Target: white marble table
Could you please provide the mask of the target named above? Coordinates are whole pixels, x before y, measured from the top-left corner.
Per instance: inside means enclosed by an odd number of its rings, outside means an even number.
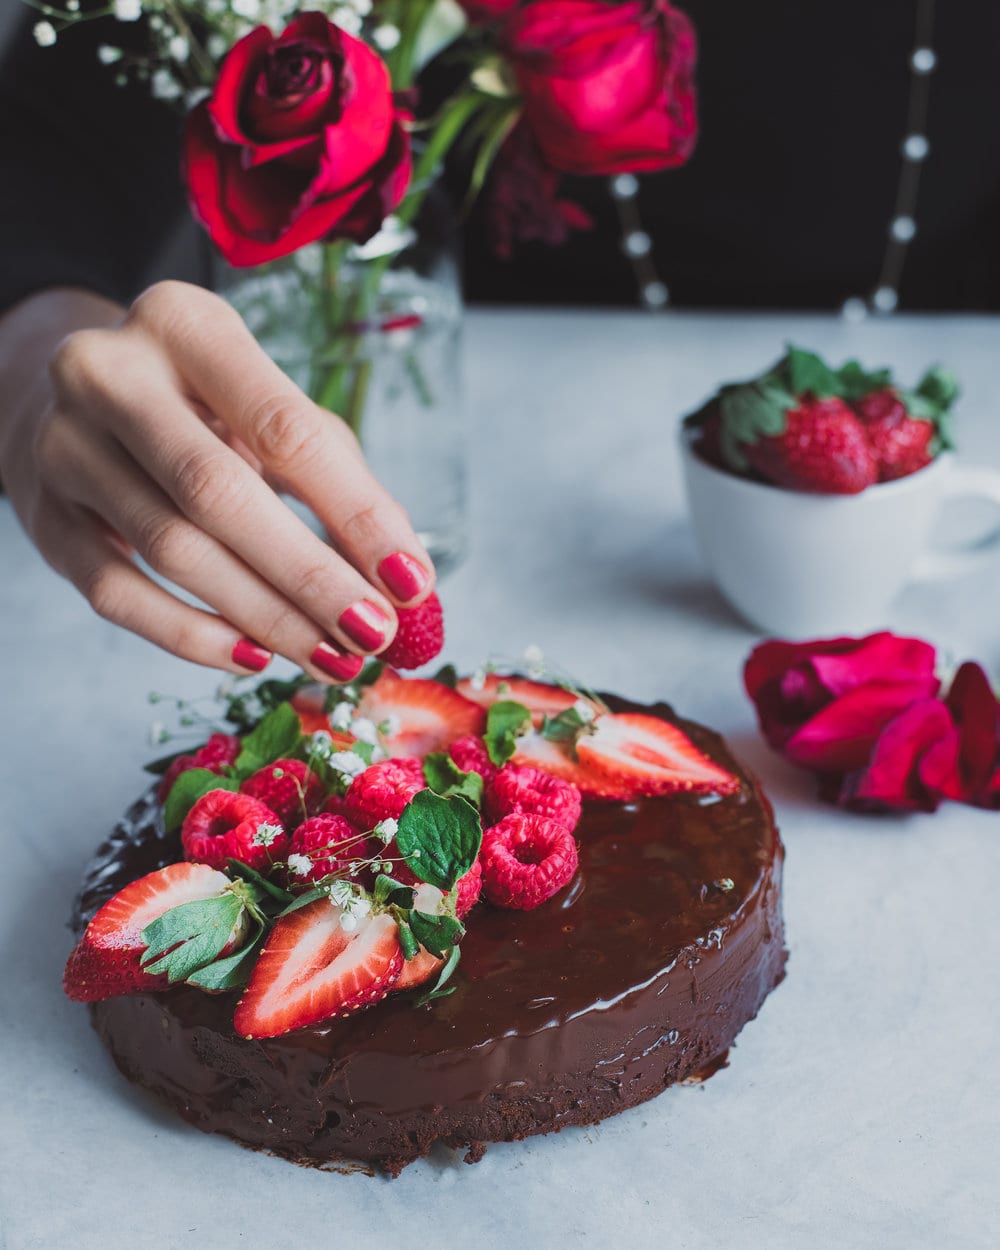
[[[673,422],[721,377],[751,373],[791,338],[841,357],[853,352],[912,374],[933,358],[950,362],[966,383],[959,428],[964,454],[1000,468],[998,321],[934,318],[849,326],[833,319],[478,313],[469,318],[472,556],[444,586],[452,658],[468,666],[489,651],[537,643],[597,686],[640,697],[664,696],[725,732],[771,790],[787,845],[788,977],[740,1038],[729,1067],[700,1088],[678,1088],[597,1128],[493,1148],[477,1168],[437,1159],[412,1166],[395,1182],[309,1172],[198,1133],[162,1111],[118,1077],[79,1008],[62,998],[59,975],[71,941],[64,925],[77,879],[91,850],[143,783],[150,688],[194,695],[214,688],[214,678],[102,623],[34,555],[1,501],[0,808],[1,879],[0,1246],[5,1250],[153,1250],[409,1244],[490,1250],[497,1246],[766,1247],[977,1248],[996,1244],[1000,1199],[1000,1101],[996,1065],[1000,1032],[1000,816],[953,805],[932,817],[883,820],[838,814],[813,801],[810,781],[771,755],[758,738],[738,672],[755,635],[732,617],[705,579],[683,520]],[[983,577],[906,592],[888,622],[1000,670],[1000,561]]]

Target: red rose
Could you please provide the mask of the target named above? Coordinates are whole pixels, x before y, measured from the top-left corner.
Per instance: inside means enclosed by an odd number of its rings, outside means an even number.
[[[868,811],[935,811],[943,796],[937,787],[924,782],[924,765],[927,755],[953,727],[948,707],[940,699],[924,698],[917,700],[887,723],[873,745],[870,757],[864,767],[849,773],[843,779],[835,798],[840,805]]]
[[[934,673],[935,649],[925,642],[884,632],[860,639],[843,638],[801,643],[768,641],[755,648],[745,665],[744,678],[747,690],[755,704],[761,728],[769,743],[795,762],[822,772],[840,773],[863,768],[868,763],[876,741],[889,722],[918,699],[933,698],[940,684]]]
[[[665,0],[633,0],[612,6],[602,0],[539,0],[513,12],[503,36],[524,100],[525,116],[549,165],[563,172],[588,175],[659,170],[684,163],[694,147],[697,131],[693,74],[696,56],[695,34],[689,20]]]
[[[922,785],[944,797],[991,809],[1000,809],[1000,705],[984,671],[978,664],[967,662],[960,667],[945,700],[949,721],[944,732],[927,750],[920,761],[919,774]]]
[[[374,51],[314,11],[295,18],[276,40],[268,28],[261,25],[233,46],[222,65],[212,96],[189,115],[184,142],[185,174],[193,209],[226,259],[235,266],[256,265],[290,253],[320,238],[347,238],[361,243],[372,236],[405,195],[411,171],[407,116],[395,104],[386,66]]]
[[[592,219],[579,205],[560,196],[558,187],[563,177],[544,163],[530,130],[520,123],[514,129],[502,147],[495,163],[489,203],[488,218],[492,246],[497,255],[509,259],[517,243],[537,241],[553,246],[564,243],[572,230],[587,230],[593,227]]]

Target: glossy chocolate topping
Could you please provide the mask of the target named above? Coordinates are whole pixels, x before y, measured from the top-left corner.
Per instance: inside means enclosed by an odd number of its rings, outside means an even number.
[[[469,917],[453,995],[416,1009],[414,992],[394,996],[346,1020],[265,1041],[241,1040],[231,1029],[236,995],[210,996],[187,987],[93,1004],[94,1023],[126,1075],[159,1093],[197,1125],[305,1162],[355,1159],[395,1172],[438,1140],[481,1153],[481,1143],[595,1121],[651,1096],[669,1084],[715,1070],[738,1032],[784,975],[785,954],[780,906],[781,846],[767,800],[716,735],[689,722],[678,722],[700,747],[743,779],[741,791],[730,798],[679,796],[622,803],[586,803],[578,832],[580,869],[566,890],[532,912],[510,912],[480,904]],[[176,840],[164,836],[156,804],[148,797],[136,804],[94,861],[77,905],[80,923],[126,882],[180,856]],[[675,720],[669,708],[642,709]]]

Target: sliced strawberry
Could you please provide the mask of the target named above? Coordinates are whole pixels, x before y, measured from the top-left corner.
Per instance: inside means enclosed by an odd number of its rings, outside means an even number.
[[[481,734],[485,724],[485,715],[482,708],[444,684],[430,679],[404,678],[390,668],[386,668],[375,683],[364,689],[358,712],[378,725],[387,720],[398,723],[398,730],[383,741],[389,756],[424,756],[430,753],[446,750],[450,743],[466,734]]]
[[[581,736],[576,745],[579,763],[589,774],[611,778],[614,782],[630,786],[634,794],[663,794],[681,791],[733,793],[739,789],[740,781],[700,751],[678,727],[660,718],[639,713],[621,713],[602,716],[595,723],[595,732]]]
[[[391,988],[394,992],[412,989],[423,984],[431,979],[443,966],[445,961],[421,947],[416,955],[410,960],[404,961],[401,973]]]
[[[462,695],[486,708],[499,701],[511,701],[519,703],[528,708],[536,725],[540,725],[544,716],[554,717],[571,707],[581,699],[578,695],[559,686],[537,682],[517,676],[507,676],[496,674],[487,674],[482,684],[477,682],[474,687],[472,677],[459,680],[456,688]]]
[[[343,912],[324,897],[279,919],[268,938],[234,1014],[234,1026],[239,1035],[249,1038],[273,1037],[351,1013],[380,1000],[390,990],[404,963],[396,923],[387,913],[363,917],[356,928],[346,932],[341,923]]]
[[[539,733],[531,732],[518,739],[516,752],[512,758],[513,764],[533,767],[577,786],[584,797],[612,800],[626,800],[638,794],[635,787],[627,780],[585,767],[573,757],[571,745],[567,742],[557,742],[542,737]]]
[[[330,735],[336,745],[348,750],[355,740],[350,735],[333,730],[328,716],[324,709],[328,688],[317,683],[305,686],[295,693],[290,700],[292,706],[298,715],[304,735],[322,731]]]
[[[224,874],[203,864],[181,862],[166,867],[132,882],[108,901],[91,919],[79,943],[70,956],[64,974],[64,990],[75,1001],[97,1001],[120,994],[167,988],[166,974],[152,975],[139,966],[145,947],[140,935],[144,928],[169,910],[182,904],[218,896],[231,884]]]

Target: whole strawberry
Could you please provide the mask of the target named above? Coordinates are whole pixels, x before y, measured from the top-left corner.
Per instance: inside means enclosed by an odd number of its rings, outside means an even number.
[[[398,629],[392,642],[378,658],[398,669],[408,670],[418,668],[438,655],[442,649],[444,641],[443,614],[437,594],[432,592],[427,599],[413,609],[397,609]]]
[[[902,392],[889,385],[869,390],[855,399],[853,406],[861,422],[876,462],[880,481],[891,481],[911,474],[927,466],[939,452],[952,446],[950,431],[950,411],[959,391],[953,376],[941,369],[932,369],[922,378],[914,392]]]
[[[783,413],[784,427],[780,433],[763,437],[744,446],[743,453],[749,465],[769,482],[788,489],[829,494],[857,494],[878,480],[876,463],[866,435],[859,420],[844,401],[835,397],[820,399],[806,395],[798,401],[797,406]]]

